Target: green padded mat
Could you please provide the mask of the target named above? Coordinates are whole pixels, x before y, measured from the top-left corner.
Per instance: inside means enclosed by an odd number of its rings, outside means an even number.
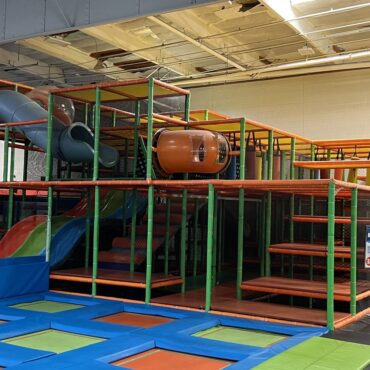
[[[256,367],[253,369],[260,370],[285,370],[289,369],[300,370],[356,370],[364,369],[370,362],[370,346],[365,345],[322,338],[312,338],[276,356]]]
[[[85,307],[80,305],[61,302],[53,301],[43,300],[39,301],[30,302],[14,305],[8,307],[14,308],[32,311],[48,313],[56,313],[75,309]]]
[[[261,347],[267,347],[278,342],[287,338],[287,336],[277,334],[273,333],[254,330],[237,328],[225,326],[219,325],[206,330],[195,333],[193,336],[222,341],[246,345]]]
[[[65,332],[51,329],[47,330],[7,339],[2,341],[2,342],[15,345],[32,349],[54,352],[58,354],[97,343],[104,341],[106,339]]]

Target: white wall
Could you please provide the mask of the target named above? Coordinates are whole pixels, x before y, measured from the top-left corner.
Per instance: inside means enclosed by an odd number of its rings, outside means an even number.
[[[370,70],[341,72],[273,80],[250,82],[212,87],[193,88],[191,97],[192,109],[208,109],[233,116],[244,116],[313,139],[370,138]]]
[[[15,153],[15,160],[14,167],[15,181],[19,181],[22,180],[23,176],[23,151],[16,148]],[[3,156],[4,152],[3,145],[3,141],[0,141],[0,181],[2,181],[3,177]],[[9,162],[8,171],[10,171],[10,148],[9,151]],[[9,172],[8,175],[9,177]]]

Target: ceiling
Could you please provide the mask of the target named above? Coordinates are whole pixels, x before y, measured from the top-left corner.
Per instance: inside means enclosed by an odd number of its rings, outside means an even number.
[[[0,78],[37,86],[46,84],[61,85],[75,85],[114,79],[136,79],[150,76],[182,86],[194,86],[271,78],[278,78],[296,75],[365,68],[370,68],[370,16],[370,2],[355,0],[236,0],[232,1],[217,1],[211,5],[117,23],[97,26],[46,37],[38,37],[0,46]]]

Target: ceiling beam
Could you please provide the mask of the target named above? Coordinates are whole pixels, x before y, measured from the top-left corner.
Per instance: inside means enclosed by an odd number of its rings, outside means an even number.
[[[268,70],[267,67],[265,72],[256,73],[256,71],[240,72],[219,75],[195,79],[193,80],[183,80],[171,83],[177,86],[188,88],[198,86],[205,86],[215,84],[220,84],[261,80],[266,79],[272,79],[290,77],[321,73],[334,72],[348,71],[366,69],[370,69],[370,62],[357,62],[353,63],[349,63],[337,65],[331,65],[315,66],[291,70]]]
[[[323,55],[333,54],[333,51],[330,40],[322,33],[316,30],[309,19],[315,17],[315,14],[305,17],[300,17],[296,10],[292,5],[290,0],[260,0],[260,2],[273,12],[287,24],[293,30]]]
[[[9,66],[9,69],[14,68],[28,73],[36,76],[40,78],[49,81],[53,81],[61,84],[65,83],[63,70],[61,68],[47,64],[36,59],[23,55],[24,54],[9,51],[3,48],[0,48],[0,64],[5,64],[3,65]]]
[[[224,62],[228,65],[237,68],[237,69],[245,72],[246,68],[232,59],[214,50],[210,47],[205,44],[207,43],[202,43],[193,38],[189,36],[184,32],[179,30],[171,25],[162,20],[158,17],[154,16],[149,16],[148,19],[173,33],[199,48],[203,50]]]
[[[159,45],[142,38],[141,38],[119,24],[111,24],[82,29],[81,31],[90,36],[105,42],[115,47],[123,49],[130,52],[143,59],[147,60],[183,76],[197,73],[195,67],[188,63],[178,58],[169,52],[164,48],[149,48]]]
[[[210,23],[193,9],[187,9],[180,12],[174,12],[161,15],[161,20],[164,21],[168,24],[170,24],[178,30],[188,30],[188,37],[190,33],[200,39],[206,39],[208,48],[217,49],[219,54],[224,56],[244,67],[251,65],[263,65],[263,63],[259,61],[259,54],[255,53],[251,54],[245,53],[247,54],[232,55],[229,50],[238,46],[242,43],[239,37],[232,35],[228,35],[224,37],[214,38],[208,38],[210,36],[224,33],[224,30],[221,29],[215,24]]]
[[[110,78],[118,80],[139,77],[133,73],[125,72],[120,68],[115,66],[107,61],[105,62],[106,68],[96,69],[97,59],[93,58],[87,53],[70,45],[65,46],[48,42],[43,36],[25,40],[17,41],[20,44],[64,61],[95,73],[107,75]]]
[[[65,32],[95,25],[115,22],[155,14],[159,14],[185,8],[219,2],[222,0],[102,0],[0,0],[0,43],[4,43],[42,35],[47,35]]]

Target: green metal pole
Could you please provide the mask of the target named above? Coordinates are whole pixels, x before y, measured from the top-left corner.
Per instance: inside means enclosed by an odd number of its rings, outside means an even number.
[[[90,244],[91,224],[91,194],[90,189],[87,190],[86,199],[87,204],[86,211],[86,218],[85,223],[86,221],[85,241],[85,266],[86,270],[89,266],[90,252]]]
[[[154,201],[154,188],[151,184],[148,189],[148,218],[147,241],[147,253],[146,276],[145,299],[145,304],[149,304],[151,299],[151,293],[152,271],[152,247],[153,225]]]
[[[168,196],[166,199],[166,218],[165,223],[166,227],[165,238],[165,246],[164,267],[164,272],[167,277],[169,270],[169,254],[170,234],[170,226],[171,206],[171,200]]]
[[[153,224],[154,202],[154,188],[151,184],[148,189],[148,218],[147,235],[146,276],[145,299],[145,303],[149,304],[151,299],[152,265],[152,253],[153,231]],[[146,172],[146,176],[147,180],[152,180],[152,152],[153,130],[153,110],[154,88],[154,80],[151,78],[148,82],[148,101],[147,124],[147,153]]]
[[[351,288],[350,294],[351,298],[350,303],[350,312],[352,316],[356,316],[356,301],[357,269],[357,227],[358,193],[358,189],[352,189],[351,204],[351,257],[350,262],[351,266],[350,275],[350,290]]]
[[[265,221],[266,225],[265,250],[265,275],[270,277],[271,273],[271,265],[269,249],[271,242],[271,228],[272,224],[271,220],[272,216],[272,193],[268,191],[266,201],[266,217]],[[274,133],[271,129],[268,133],[268,180],[273,180],[273,154],[274,150],[273,145],[273,137]]]
[[[48,116],[47,139],[46,167],[46,175],[45,177],[46,181],[50,181],[52,176],[53,167],[52,156],[52,147],[53,125],[54,96],[53,94],[49,94],[48,101]],[[50,259],[50,252],[52,237],[52,220],[53,198],[53,192],[52,187],[48,186],[48,209],[46,231],[46,261],[48,262]]]
[[[197,274],[198,259],[199,249],[198,243],[199,243],[198,229],[199,217],[199,200],[195,198],[195,205],[194,224],[194,251],[193,272],[193,276],[196,276]]]
[[[214,211],[214,198],[215,194],[214,185],[210,184],[208,186],[208,217],[207,240],[207,244],[206,277],[206,294],[205,311],[207,312],[211,309],[212,291],[212,267],[213,245],[213,233]]]
[[[98,274],[98,264],[99,242],[100,213],[100,190],[99,186],[95,186],[94,213],[93,238],[93,250],[92,273],[92,296],[95,297],[97,290],[96,281]],[[95,93],[96,93],[95,100],[94,128],[95,130],[94,147],[93,170],[93,181],[97,181],[99,177],[99,153],[100,135],[101,101],[101,91],[99,87],[97,87]]]
[[[237,299],[242,299],[241,284],[243,280],[243,273],[244,251],[244,221],[245,191],[243,188],[239,189],[238,206],[238,224],[237,247],[237,272],[236,285]],[[245,180],[245,167],[246,145],[245,136],[246,122],[244,118],[240,122],[240,180]]]
[[[274,152],[273,143],[274,133],[271,129],[268,133],[268,150],[267,154],[268,168],[268,180],[272,180],[273,178],[273,156]]]
[[[327,264],[327,325],[330,330],[334,330],[334,248],[335,226],[335,183],[330,182],[328,192],[328,228],[327,241],[328,245]]]

